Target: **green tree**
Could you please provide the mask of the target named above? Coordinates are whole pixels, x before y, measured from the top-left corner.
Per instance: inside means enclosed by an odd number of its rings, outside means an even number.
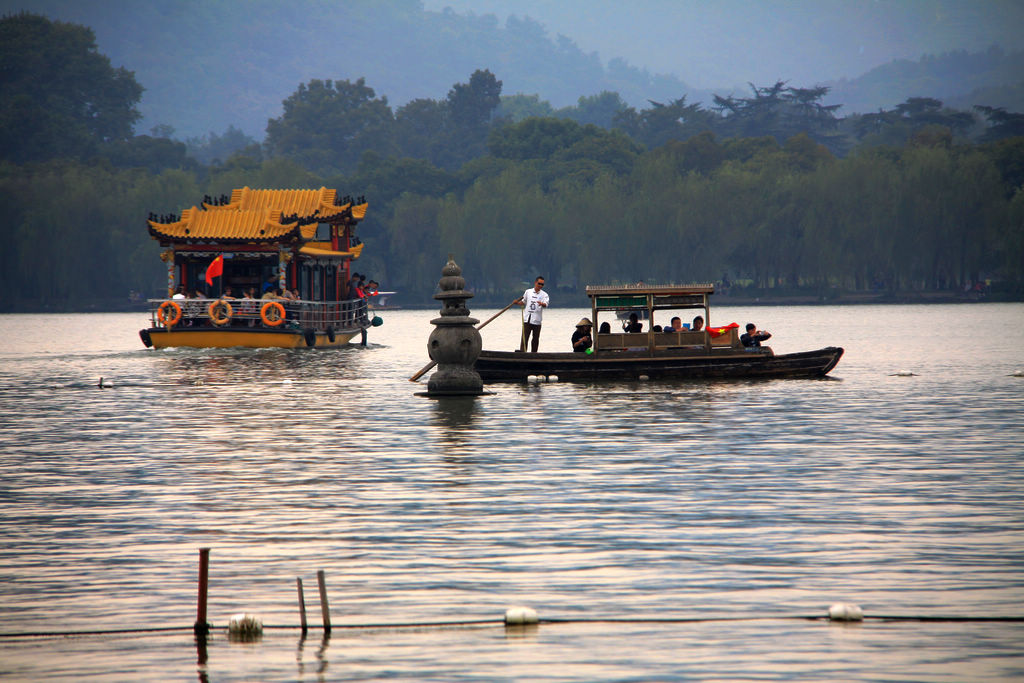
[[[500,107],[495,112],[495,117],[515,122],[519,122],[529,117],[548,117],[553,115],[554,111],[549,102],[540,100],[539,94],[527,95],[519,94],[501,97]]]
[[[122,68],[112,68],[109,58],[98,52],[92,30],[75,24],[52,21],[38,14],[21,13],[0,18],[0,155],[5,159],[20,163],[58,158],[83,158],[95,152],[101,143],[128,139],[140,115],[136,107],[143,91],[132,73]]]
[[[391,132],[393,116],[386,97],[377,98],[374,90],[365,84],[365,79],[361,78],[354,82],[313,79],[308,84],[301,84],[297,90],[283,102],[284,110],[282,117],[268,121],[266,145],[271,155],[291,158],[319,173],[350,172],[355,169],[362,154],[371,150],[386,154],[393,151]]]
[[[611,129],[617,115],[628,109],[628,105],[617,92],[606,91],[590,96],[579,96],[576,106],[560,109],[556,112],[557,116],[571,119],[581,124],[592,124],[607,129]]]
[[[686,95],[666,104],[650,100],[651,108],[636,112],[632,107],[620,111],[613,120],[614,127],[623,131],[634,139],[652,149],[660,146],[671,140],[685,140],[695,135],[712,130],[716,117],[710,112],[703,109],[700,104],[686,104]]]
[[[256,140],[231,124],[226,131],[221,135],[211,132],[204,136],[187,138],[185,142],[189,155],[204,165],[208,165],[218,162],[224,162],[237,152],[256,144]]]

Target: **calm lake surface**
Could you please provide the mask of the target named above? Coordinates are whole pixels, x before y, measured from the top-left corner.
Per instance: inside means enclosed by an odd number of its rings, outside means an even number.
[[[1024,376],[1024,304],[715,308],[711,324],[752,321],[772,332],[776,353],[843,345],[847,353],[828,380],[490,385],[494,395],[472,399],[427,400],[407,378],[424,365],[433,311],[385,311],[367,346],[335,350],[146,350],[137,336],[145,314],[0,315],[0,679],[97,681],[542,680],[1020,680],[1024,675],[1024,622],[879,620],[851,626],[794,617],[823,616],[832,602],[857,602],[869,616],[1024,617]],[[259,615],[267,625],[298,625],[295,579],[303,578],[310,623],[321,623],[315,573],[325,570],[334,631],[326,641],[316,629],[303,641],[297,629],[269,628],[258,643],[229,642],[223,627],[239,611]],[[20,633],[53,633],[193,625],[200,547],[211,547],[208,660],[200,665],[192,631],[99,635],[11,637]],[[573,324],[589,310],[558,309],[555,296],[543,327],[541,350],[568,350]],[[519,345],[518,313],[509,311],[482,331],[485,348],[511,349]],[[507,632],[499,620],[515,604],[563,622]],[[488,621],[462,627],[386,628],[391,624]],[[497,309],[472,311],[482,321]]]

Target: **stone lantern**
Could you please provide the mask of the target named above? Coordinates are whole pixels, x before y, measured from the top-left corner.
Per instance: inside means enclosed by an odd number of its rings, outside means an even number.
[[[482,381],[474,366],[482,347],[481,336],[475,326],[479,321],[471,317],[465,302],[474,295],[465,290],[465,280],[461,276],[461,270],[450,255],[439,282],[440,292],[433,297],[442,302],[440,317],[430,320],[435,327],[428,340],[428,353],[430,358],[437,363],[437,371],[432,374],[428,382],[427,396],[484,395]]]

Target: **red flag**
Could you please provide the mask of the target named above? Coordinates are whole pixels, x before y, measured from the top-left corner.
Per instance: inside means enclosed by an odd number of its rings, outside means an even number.
[[[728,333],[729,330],[739,328],[739,325],[734,322],[722,327],[708,327],[706,328],[712,338],[716,338]]]
[[[218,255],[208,267],[206,271],[205,279],[207,284],[208,285],[212,286],[213,282],[213,278],[221,276],[223,272],[223,255]]]

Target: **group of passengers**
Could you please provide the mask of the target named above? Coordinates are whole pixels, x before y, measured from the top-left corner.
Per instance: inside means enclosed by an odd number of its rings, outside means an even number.
[[[379,291],[379,283],[372,279],[368,281],[366,274],[353,273],[349,281],[345,298],[348,299],[359,299],[371,297],[377,295]]]
[[[592,322],[587,318],[583,318],[577,325],[571,339],[572,347],[574,352],[588,352],[593,346],[593,339],[591,334]],[[680,317],[676,316],[671,319],[669,326],[665,327],[656,324],[650,329],[654,332],[700,332],[704,330],[704,316],[696,315],[690,326],[684,327]],[[768,340],[772,336],[769,332],[760,330],[752,323],[747,323],[746,332],[739,338],[744,347],[760,347],[762,341]],[[643,326],[639,319],[637,313],[631,313],[628,320],[622,322],[622,330],[628,334],[639,333],[643,332]],[[599,330],[600,335],[610,333],[610,326],[609,322],[603,322]]]
[[[680,317],[676,316],[671,319],[669,326],[665,327],[657,324],[652,327],[652,332],[676,332],[691,331],[698,332],[702,330],[704,326],[704,318],[698,314],[694,318],[691,326],[684,326]],[[628,333],[639,333],[643,332],[643,326],[638,317],[637,313],[631,313],[628,320],[623,321],[622,326],[623,332]]]

